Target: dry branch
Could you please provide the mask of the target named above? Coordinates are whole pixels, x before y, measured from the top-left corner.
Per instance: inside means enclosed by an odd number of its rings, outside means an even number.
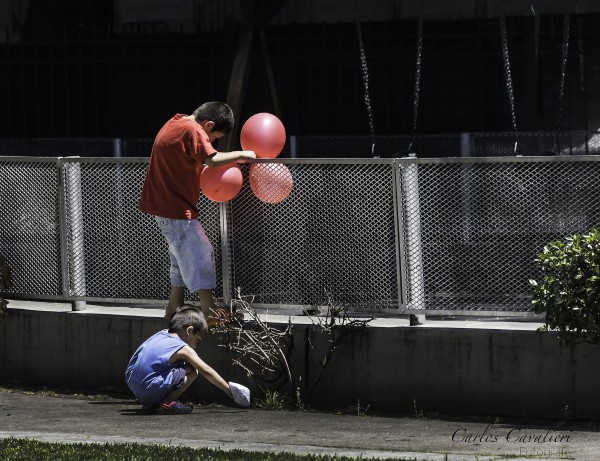
[[[240,367],[248,376],[251,380],[258,379],[265,382],[271,383],[283,380],[288,384],[291,393],[292,377],[288,359],[293,343],[293,339],[291,331],[292,325],[290,320],[286,328],[282,330],[270,326],[258,316],[257,312],[242,297],[238,288],[235,302],[238,307],[238,311],[242,311],[250,317],[248,321],[231,323],[217,328],[215,332],[227,333],[229,338],[226,343],[221,345],[234,353],[233,365]]]
[[[233,365],[242,369],[253,382],[256,378],[270,384],[277,382],[287,383],[289,395],[293,395],[292,390],[294,384],[288,358],[293,345],[291,316],[285,329],[273,328],[260,318],[256,311],[250,305],[253,299],[248,302],[242,298],[239,287],[236,291],[237,296],[235,303],[238,307],[238,311],[243,311],[251,319],[243,322],[237,322],[224,325],[213,331],[227,334],[228,341],[221,345],[234,353]],[[329,345],[324,356],[317,359],[320,366],[319,372],[308,389],[308,396],[321,381],[336,349],[342,344],[347,337],[351,329],[365,328],[373,318],[363,319],[352,319],[348,314],[348,306],[337,306],[327,292],[328,303],[326,316],[310,317],[315,331],[325,336]],[[316,355],[316,349],[309,338],[309,345]]]
[[[326,337],[329,344],[328,348],[323,357],[317,360],[320,365],[319,372],[313,382],[308,388],[307,395],[310,395],[321,381],[326,371],[326,367],[330,364],[333,355],[336,350],[344,341],[348,335],[350,329],[361,328],[366,328],[371,321],[375,319],[373,317],[366,319],[352,319],[348,314],[349,306],[344,306],[336,305],[331,298],[330,293],[326,292],[327,300],[327,311],[325,317],[317,317],[316,321],[311,317],[313,324],[318,332],[322,333]],[[308,341],[312,350],[317,351],[309,337]]]

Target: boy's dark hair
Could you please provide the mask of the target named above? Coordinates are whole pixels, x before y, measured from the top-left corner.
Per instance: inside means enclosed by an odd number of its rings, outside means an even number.
[[[205,318],[201,310],[194,306],[185,304],[181,306],[177,309],[170,322],[169,329],[170,334],[185,330],[188,327],[192,325],[194,333],[201,332],[201,337],[204,338],[208,333],[208,326]]]
[[[214,122],[214,130],[228,134],[232,130],[234,122],[233,110],[225,103],[217,101],[213,101],[211,102],[206,102],[196,109],[193,113],[194,118],[198,122],[209,120]]]

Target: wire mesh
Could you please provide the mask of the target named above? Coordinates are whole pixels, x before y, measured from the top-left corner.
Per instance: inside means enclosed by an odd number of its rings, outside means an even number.
[[[514,143],[517,142],[517,155],[527,156],[562,155],[600,155],[600,132],[570,131],[568,132],[540,132],[534,133],[522,132],[517,134],[511,133],[477,133],[471,134],[471,156],[478,157],[515,156]]]
[[[120,157],[144,157],[149,156],[154,140],[150,138],[54,138],[50,139],[0,139],[0,153],[5,156],[55,157],[69,157],[73,156],[84,157]]]
[[[243,294],[254,295],[256,303],[283,305],[327,305],[328,294],[336,304],[358,308],[371,307],[398,307],[395,209],[394,204],[394,173],[391,162],[377,163],[311,163],[276,164],[276,174],[286,175],[288,166],[293,180],[293,188],[288,198],[275,204],[259,200],[247,182],[238,196],[231,203],[231,240],[233,260],[232,284],[240,288]]]
[[[301,158],[373,158],[373,154],[381,158],[396,158],[404,156],[411,152],[415,153],[421,158],[456,157],[464,156],[481,157],[514,156],[515,142],[517,142],[517,154],[525,156],[540,155],[600,155],[600,133],[585,131],[545,131],[543,132],[515,132],[428,134],[406,135],[345,136],[294,136],[295,156]],[[62,139],[0,139],[0,154],[8,156],[59,157],[75,156],[84,157],[146,157],[150,155],[154,139],[147,138],[64,138]],[[469,140],[465,146],[464,139]]]
[[[561,132],[500,132],[490,133],[422,134],[413,136],[407,135],[375,135],[375,155],[382,158],[395,158],[405,156],[409,153],[416,153],[419,158],[460,157],[494,157],[519,155],[526,156],[567,155],[600,155],[600,133],[583,131],[565,131]],[[297,136],[295,140],[296,146],[295,155],[300,158],[371,158],[371,145],[373,141],[370,136]],[[515,154],[515,142],[517,142],[517,151]]]
[[[58,201],[59,187],[56,163],[41,160],[21,161],[4,158],[0,158],[0,241],[0,251],[5,257],[12,270],[12,287],[6,293],[27,293],[33,295],[57,296],[62,294],[61,249]]]
[[[411,152],[417,152],[420,157],[460,156],[460,134],[452,135],[415,136],[414,141],[411,135],[377,135],[373,138],[369,136],[296,136],[296,156],[300,158],[373,158],[372,152],[379,158],[392,158],[401,157],[408,154],[410,146]]]
[[[431,311],[531,311],[529,279],[541,277],[534,260],[546,243],[600,225],[600,209],[598,205],[600,164],[596,161],[553,159],[543,161],[504,159],[497,162],[463,161],[432,163],[418,163],[418,203],[413,192],[403,187],[403,226],[407,230],[406,216],[410,214],[409,207],[419,207],[419,233],[405,231],[405,247],[420,246],[423,266],[407,267],[409,307]],[[404,162],[400,169],[407,170],[417,164]],[[402,177],[405,185],[407,181],[405,171]],[[406,253],[410,264],[411,252]]]
[[[53,157],[79,156],[82,157],[101,157],[112,156],[114,150],[113,139],[109,138],[56,138],[52,139],[4,139],[0,140],[0,151],[2,155],[9,156]]]
[[[68,216],[67,223],[69,254],[69,267],[70,295],[92,298],[105,298],[163,300],[169,297],[169,264],[168,247],[152,217],[138,210],[137,206],[147,166],[145,159],[85,161],[67,160],[64,169]],[[201,196],[198,204],[202,223],[208,236],[215,245],[220,244],[220,227],[218,206]],[[223,282],[220,268],[221,254],[214,252],[218,270],[218,283]],[[80,200],[80,212],[68,199]],[[77,255],[82,253],[86,254],[82,264]],[[186,292],[186,299],[196,299],[193,294]]]

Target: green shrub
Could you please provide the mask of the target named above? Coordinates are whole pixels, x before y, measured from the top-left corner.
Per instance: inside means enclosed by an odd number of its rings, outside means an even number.
[[[542,272],[542,279],[540,283],[534,280],[529,280],[533,290],[533,303],[537,314],[545,313],[545,323],[544,330],[556,330],[562,348],[571,343],[582,342],[600,344],[600,307],[599,303],[600,287],[600,231],[595,228],[586,234],[576,234],[566,238],[565,241],[549,242],[535,260]]]

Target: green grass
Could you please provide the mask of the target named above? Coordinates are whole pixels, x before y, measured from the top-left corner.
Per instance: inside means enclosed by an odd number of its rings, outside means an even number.
[[[343,456],[309,455],[300,455],[285,453],[256,452],[237,450],[225,451],[206,448],[199,449],[151,444],[123,443],[49,443],[28,439],[9,438],[0,440],[0,460],[5,461],[172,461],[197,461],[201,460],[222,461],[349,461],[356,459]],[[395,461],[410,461],[413,459],[399,458]]]
[[[275,390],[265,390],[263,398],[257,398],[254,403],[254,407],[265,410],[274,411],[278,411],[293,410],[294,408],[291,399],[285,395],[280,393]]]

